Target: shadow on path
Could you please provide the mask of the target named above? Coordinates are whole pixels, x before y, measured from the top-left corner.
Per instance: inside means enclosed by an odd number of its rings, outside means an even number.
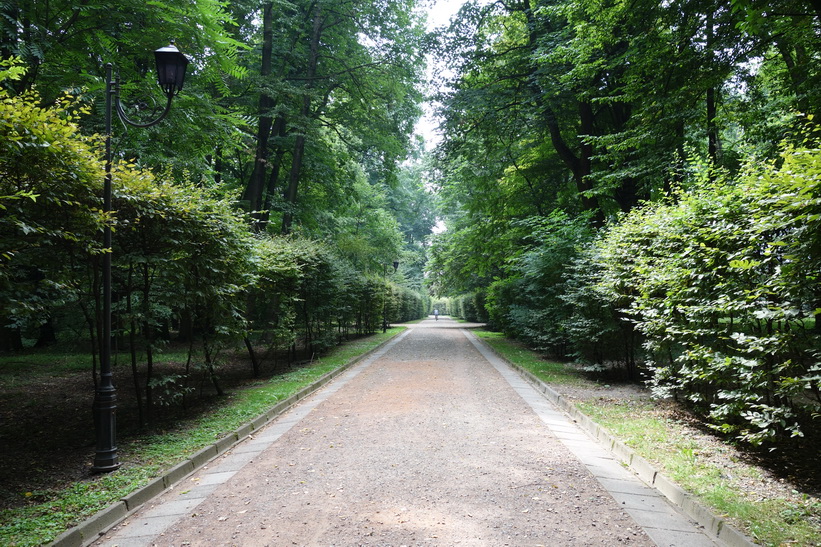
[[[253,435],[138,510],[96,544],[125,547],[155,545],[657,545],[708,546],[717,544],[635,477],[465,329],[473,326],[442,317],[415,324],[387,345]]]

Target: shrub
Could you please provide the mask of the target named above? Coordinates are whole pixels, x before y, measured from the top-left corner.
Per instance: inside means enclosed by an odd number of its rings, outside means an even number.
[[[660,395],[674,394],[685,399],[707,416],[715,427],[756,445],[776,440],[785,435],[802,435],[802,427],[818,409],[821,365],[817,348],[820,340],[816,322],[821,294],[818,279],[821,202],[821,153],[817,150],[787,150],[780,165],[751,166],[735,181],[720,178],[714,181],[704,180],[692,191],[680,194],[675,202],[650,205],[631,213],[596,245],[603,270],[596,289],[612,298],[645,337],[654,391]]]
[[[488,316],[494,325],[499,324],[503,331],[523,340],[536,349],[561,357],[567,356],[569,339],[566,330],[566,322],[573,312],[573,308],[561,296],[567,292],[567,279],[568,269],[584,244],[592,238],[593,232],[586,216],[571,218],[565,213],[557,211],[546,217],[534,217],[518,221],[517,226],[527,233],[527,246],[521,255],[511,260],[507,267],[509,276],[491,284],[488,297]]]
[[[0,351],[21,349],[23,332],[34,331],[49,323],[55,305],[76,301],[82,289],[77,282],[77,269],[86,265],[88,254],[101,253],[98,234],[105,219],[100,212],[103,175],[103,165],[95,153],[93,140],[82,136],[76,123],[81,112],[67,96],[51,107],[42,107],[36,92],[11,97],[3,88],[3,80],[22,75],[13,61],[1,61],[0,66]]]

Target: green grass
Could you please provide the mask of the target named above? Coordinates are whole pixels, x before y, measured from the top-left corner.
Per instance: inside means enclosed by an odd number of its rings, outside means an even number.
[[[740,487],[740,483],[760,480],[763,475],[760,469],[752,465],[737,461],[731,470],[718,467],[707,460],[708,452],[716,448],[703,446],[676,422],[663,419],[652,402],[621,401],[604,404],[594,401],[577,404],[581,411],[614,434],[643,457],[654,462],[670,478],[720,515],[726,515],[739,524],[757,541],[765,545],[821,545],[821,502],[810,497],[789,499],[761,499]]]
[[[646,459],[652,462],[666,475],[719,515],[728,517],[757,542],[769,546],[796,545],[808,546],[821,545],[821,500],[807,495],[796,495],[788,499],[766,499],[741,487],[742,483],[750,484],[763,476],[761,469],[741,461],[735,461],[731,470],[720,467],[708,459],[710,450],[729,450],[728,446],[703,443],[682,424],[666,417],[656,402],[651,400],[591,398],[577,404],[580,410]],[[503,335],[484,331],[473,331],[510,361],[528,370],[547,383],[597,387],[602,386],[584,378],[576,369],[558,363],[547,361],[519,344],[505,339]]]
[[[19,546],[34,546],[46,544],[68,529],[160,476],[164,470],[173,466],[276,405],[280,401],[310,385],[324,375],[343,366],[364,353],[403,331],[402,326],[375,335],[348,343],[333,350],[309,365],[229,394],[218,407],[194,420],[184,423],[174,430],[133,439],[121,440],[117,446],[123,466],[114,473],[99,476],[58,489],[20,493],[31,501],[27,506],[0,512],[0,545]],[[75,356],[65,356],[65,363],[55,354],[56,370],[67,371],[72,369]],[[4,382],[18,374],[9,372],[8,363],[0,360],[0,378]],[[34,354],[18,360],[35,366]],[[87,370],[89,359],[86,354],[81,360],[82,366],[78,370]]]
[[[81,353],[41,351],[32,351],[28,353],[0,356],[0,388],[18,387],[36,383],[41,381],[43,377],[58,377],[64,375],[90,371],[92,360],[90,353]],[[164,352],[159,350],[156,357],[165,361],[186,361],[188,354],[184,351]],[[115,359],[122,363],[130,363],[130,354],[120,353]]]
[[[578,384],[584,382],[576,372],[563,364],[550,361],[543,358],[536,353],[528,349],[520,343],[506,338],[503,334],[479,329],[471,331],[482,339],[510,361],[528,370],[546,383],[561,384]]]
[[[56,376],[61,374],[88,370],[91,359],[89,353],[70,353],[37,352],[17,355],[0,356],[0,381],[7,381],[11,378],[22,376],[26,377],[48,375]]]

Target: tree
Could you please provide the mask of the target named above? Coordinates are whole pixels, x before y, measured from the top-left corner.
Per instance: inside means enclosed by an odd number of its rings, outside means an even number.
[[[373,174],[386,179],[404,155],[417,111],[418,94],[415,89],[421,61],[419,46],[421,31],[413,13],[413,1],[366,3],[351,0],[344,2],[300,2],[264,4],[261,76],[259,80],[260,97],[254,168],[242,196],[252,210],[260,210],[261,218],[266,219],[271,207],[281,211],[283,232],[289,232],[299,208],[297,197],[313,153],[320,158],[327,143],[336,146],[335,140],[324,137],[332,133],[355,153]],[[268,31],[272,26],[289,30],[274,38]],[[275,67],[272,58],[279,60]]]
[[[86,263],[88,255],[104,252],[93,238],[106,220],[101,214],[98,195],[101,191],[103,170],[92,140],[81,136],[77,122],[82,111],[71,98],[65,97],[57,106],[46,108],[39,106],[40,98],[34,91],[13,96],[0,88],[0,197],[0,302],[0,317],[3,340],[2,349],[20,349],[22,330],[35,331],[49,323],[51,310],[61,302],[77,300],[79,290],[73,269]],[[7,78],[22,77],[22,71],[14,71],[13,61],[3,65],[13,67],[0,73],[0,84],[7,82]]]
[[[0,4],[0,28],[2,56],[15,55],[23,59],[29,70],[10,87],[16,94],[36,87],[44,104],[54,104],[66,91],[99,113],[79,121],[85,133],[102,132],[105,63],[113,63],[122,77],[124,102],[144,108],[154,104],[164,104],[164,100],[158,97],[152,52],[174,40],[181,50],[193,60],[184,93],[176,99],[173,113],[162,126],[133,132],[117,140],[114,147],[121,156],[131,159],[137,158],[148,167],[173,165],[180,172],[187,171],[196,177],[208,177],[214,148],[234,146],[234,127],[239,121],[219,103],[231,91],[226,82],[243,74],[236,63],[237,53],[243,46],[230,35],[232,19],[218,0],[205,0],[178,5],[165,2],[135,3],[122,0],[86,0],[79,2],[56,0],[49,3],[13,1]],[[191,119],[198,120],[196,130]]]
[[[796,25],[787,32],[790,16],[756,2],[739,2],[731,6],[707,0],[643,1],[630,3],[524,0],[466,5],[450,29],[443,30],[440,47],[453,71],[440,97],[446,137],[437,153],[444,210],[453,215],[452,229],[478,222],[498,221],[497,230],[514,220],[534,215],[545,216],[558,209],[572,215],[590,211],[597,227],[645,201],[661,198],[689,181],[685,163],[690,154],[705,154],[714,165],[736,172],[751,149],[763,157],[776,157],[779,141],[799,134],[799,118],[789,113],[790,107],[801,108],[815,91],[797,84],[789,69],[811,49],[817,51],[817,38],[808,32],[807,8],[790,2]],[[789,44],[790,55],[779,54],[776,42]],[[808,67],[804,72],[812,82],[816,69]]]

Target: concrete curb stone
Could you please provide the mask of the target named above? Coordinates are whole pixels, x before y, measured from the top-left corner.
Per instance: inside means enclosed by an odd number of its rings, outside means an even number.
[[[216,449],[218,455],[225,453],[228,449],[238,442],[239,439],[236,431],[218,440],[214,445]]]
[[[140,507],[212,460],[221,455],[283,413],[299,401],[307,397],[350,368],[379,350],[395,338],[397,334],[365,353],[356,357],[340,367],[324,375],[312,384],[278,403],[270,409],[214,443],[197,452],[184,461],[171,468],[160,476],[106,508],[93,515],[78,525],[62,533],[51,543],[49,547],[84,547],[95,541],[107,530],[133,513]]]
[[[655,489],[713,536],[729,547],[755,547],[756,544],[722,518],[718,516],[671,480],[659,472],[647,461],[602,428],[561,395],[529,371],[511,362],[488,344],[483,342],[494,354],[505,362],[548,399],[612,453],[647,484]]]
[[[184,461],[168,470],[163,476],[165,483],[165,489],[169,488],[170,486],[179,482],[185,477],[193,472],[195,468],[191,459]]]
[[[146,485],[141,488],[122,498],[122,500],[125,504],[128,511],[131,511],[159,494],[166,489],[165,481],[165,477],[161,476],[151,481]]]
[[[244,438],[251,434],[254,430],[254,427],[252,423],[247,423],[242,426],[234,431],[234,433],[237,439]]]
[[[80,524],[78,527],[84,546],[88,538],[94,538],[96,539],[99,527],[107,528],[112,526],[124,519],[130,513],[125,501],[122,500],[95,514],[93,520],[88,520]]]

